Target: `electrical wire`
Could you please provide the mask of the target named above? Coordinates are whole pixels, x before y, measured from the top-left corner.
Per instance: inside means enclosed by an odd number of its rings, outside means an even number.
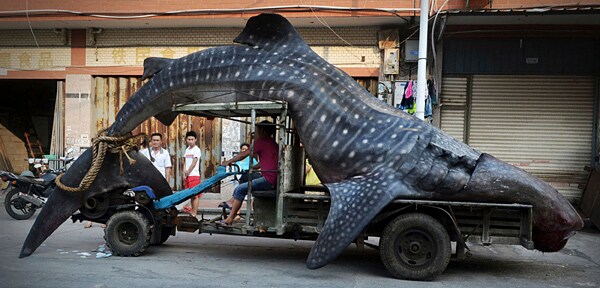
[[[39,13],[46,14],[50,13],[65,14],[70,14],[100,18],[121,19],[133,19],[148,18],[167,15],[188,14],[202,14],[206,15],[215,14],[239,13],[250,12],[273,11],[278,10],[295,12],[308,11],[312,9],[322,11],[350,11],[373,12],[383,12],[392,14],[399,17],[398,12],[409,12],[419,10],[415,8],[364,8],[333,6],[303,5],[288,5],[286,6],[269,6],[249,8],[225,9],[200,9],[180,10],[142,14],[138,15],[117,15],[121,13],[104,14],[94,13],[89,13],[78,11],[59,9],[18,10],[8,11],[0,11],[0,15],[15,15],[26,13]]]
[[[29,18],[28,5],[28,0],[25,1],[26,6],[26,10],[25,11],[29,27],[33,37],[36,44],[37,48],[41,48],[40,47],[38,43],[37,39],[32,28],[32,26]]]

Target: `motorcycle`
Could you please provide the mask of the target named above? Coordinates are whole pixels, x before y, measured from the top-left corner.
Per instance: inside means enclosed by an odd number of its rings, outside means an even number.
[[[0,171],[0,178],[8,184],[4,191],[8,191],[5,197],[4,205],[8,214],[13,218],[17,220],[25,220],[32,217],[37,209],[42,208],[54,187],[56,177],[65,171],[68,163],[72,162],[74,158],[61,157],[61,160],[65,163],[63,168],[56,170],[48,170],[37,179],[30,170],[24,171],[20,176],[10,172]]]

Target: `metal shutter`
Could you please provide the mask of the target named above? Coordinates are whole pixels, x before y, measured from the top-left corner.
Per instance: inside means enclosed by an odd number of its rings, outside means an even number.
[[[465,123],[465,116],[467,109],[467,77],[444,77],[442,83],[440,95],[441,103],[441,113],[440,128],[445,132],[451,136],[464,143]]]
[[[577,202],[582,194],[578,186],[584,181],[584,166],[590,165],[593,126],[593,78],[582,76],[484,76],[474,75],[473,82],[469,134],[469,142],[471,146],[521,168],[548,182],[556,188],[572,202]]]

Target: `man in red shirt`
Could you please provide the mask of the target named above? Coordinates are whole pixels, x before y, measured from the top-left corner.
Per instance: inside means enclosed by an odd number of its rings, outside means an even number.
[[[274,190],[277,184],[278,154],[279,150],[277,144],[274,139],[275,127],[271,122],[265,120],[256,125],[256,131],[254,143],[254,153],[259,157],[259,164],[253,168],[260,166],[262,177],[252,180],[252,191]],[[242,203],[248,191],[248,181],[235,188],[232,198],[227,201],[222,203],[220,206],[231,207],[231,211],[227,219],[216,222],[218,225],[227,226],[231,225],[234,218],[240,210]],[[230,164],[246,158],[251,153],[247,150],[242,152],[230,159],[222,162],[222,165],[226,166]]]

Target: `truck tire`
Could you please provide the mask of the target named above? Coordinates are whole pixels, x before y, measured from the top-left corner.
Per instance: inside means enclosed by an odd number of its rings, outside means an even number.
[[[420,213],[409,213],[398,216],[388,223],[384,229],[380,241],[380,256],[383,263],[390,273],[394,276],[398,278],[410,280],[432,280],[443,272],[448,265],[451,255],[451,245],[448,233],[444,227],[434,218],[426,214]]]
[[[35,213],[36,209],[34,205],[30,203],[23,199],[19,198],[19,192],[17,189],[13,188],[6,194],[4,204],[5,204],[5,208],[8,214],[13,218],[17,220],[25,220],[31,218]]]
[[[150,244],[151,233],[152,231],[150,222],[141,212],[130,210],[126,210],[124,211],[120,211],[111,216],[107,223],[104,237],[108,247],[113,251],[113,254],[127,257],[131,256],[136,257],[142,254],[147,249]]]

